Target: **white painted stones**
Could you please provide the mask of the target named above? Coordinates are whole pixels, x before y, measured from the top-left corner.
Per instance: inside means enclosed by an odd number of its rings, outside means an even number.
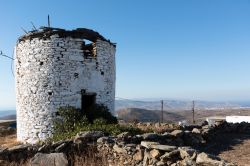
[[[77,108],[81,108],[81,90],[92,93],[96,93],[96,103],[103,104],[108,107],[111,112],[114,113],[115,89],[115,45],[114,45],[99,35],[95,34],[88,35],[84,34],[89,38],[95,38],[92,45],[92,51],[94,55],[86,57],[84,47],[84,40],[82,36],[77,37],[70,33],[74,31],[67,31],[67,34],[60,36],[60,33],[54,32],[47,36],[41,32],[24,36],[20,38],[16,46],[15,65],[16,71],[15,75],[16,79],[16,92],[17,128],[17,137],[19,141],[28,142],[34,142],[45,139],[53,133],[52,123],[55,113],[59,107],[66,106],[73,106]]]

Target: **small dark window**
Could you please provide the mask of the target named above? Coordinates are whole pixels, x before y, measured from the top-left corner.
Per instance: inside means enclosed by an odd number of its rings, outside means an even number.
[[[43,65],[43,62],[38,63],[41,65]]]
[[[85,39],[82,45],[82,49],[84,54],[84,58],[91,58],[96,57],[96,52],[95,54],[94,48],[95,46],[93,45],[95,44],[90,41],[86,40]]]
[[[50,95],[54,94],[52,92],[48,92],[49,96]]]
[[[104,72],[102,70],[101,75],[104,75]]]
[[[79,74],[78,73],[74,73],[74,77],[77,78],[79,77]]]

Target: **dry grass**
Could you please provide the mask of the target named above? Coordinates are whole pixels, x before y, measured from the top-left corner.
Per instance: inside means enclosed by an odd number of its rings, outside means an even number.
[[[0,126],[0,147],[8,148],[21,144],[21,143],[17,141],[16,136],[16,130],[14,129],[8,129],[8,124],[10,123],[1,123]]]
[[[10,134],[12,135],[8,135],[0,137],[0,147],[8,148],[18,145],[22,144],[16,140],[16,134]]]

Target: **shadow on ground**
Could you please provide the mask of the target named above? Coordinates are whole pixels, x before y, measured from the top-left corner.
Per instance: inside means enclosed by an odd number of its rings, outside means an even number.
[[[250,134],[234,133],[226,133],[220,135],[215,138],[205,146],[200,148],[199,149],[199,150],[218,156],[227,161],[234,163],[238,166],[249,166],[250,164],[250,159],[249,161],[250,155]]]
[[[214,140],[204,147],[200,148],[200,150],[211,154],[218,155],[222,152],[226,151],[233,150],[235,146],[240,146],[246,140],[250,140],[250,134],[242,134],[232,133],[234,134],[229,133],[225,133],[220,135],[215,138],[214,139]]]

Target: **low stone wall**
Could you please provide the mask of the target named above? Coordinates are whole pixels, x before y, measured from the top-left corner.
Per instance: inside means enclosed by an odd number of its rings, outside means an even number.
[[[77,162],[76,159],[83,158],[85,160],[79,160],[83,165],[92,157],[92,165],[96,165],[93,162],[98,161],[102,162],[102,165],[111,165],[115,166],[124,165],[132,166],[130,165],[142,166],[151,165],[162,166],[166,165],[173,166],[203,165],[210,166],[230,166],[234,165],[209,154],[199,151],[199,148],[213,140],[216,137],[223,133],[250,133],[250,124],[245,123],[235,124],[222,123],[214,126],[209,126],[205,124],[202,126],[188,126],[180,127],[180,129],[160,134],[154,133],[145,133],[147,134],[133,136],[126,132],[115,137],[109,136],[104,136],[104,133],[100,131],[91,131],[79,133],[75,138],[71,140],[61,141],[54,143],[38,145],[21,145],[7,149],[0,149],[0,165],[4,163],[13,162],[19,163],[22,160],[26,160],[33,165],[41,165],[45,158],[50,158],[45,162],[54,161],[48,165],[57,166],[56,161],[60,162],[60,166],[67,165],[73,165]],[[58,161],[64,161],[63,163]]]

